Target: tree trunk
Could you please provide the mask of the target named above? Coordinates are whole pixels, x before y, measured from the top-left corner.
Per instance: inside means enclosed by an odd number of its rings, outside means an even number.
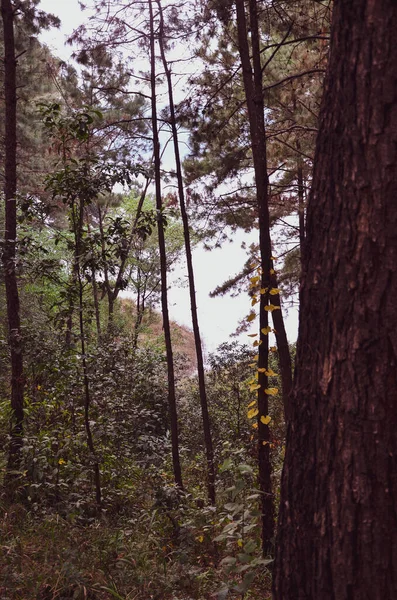
[[[99,341],[101,337],[101,332],[100,311],[99,298],[98,287],[96,279],[96,269],[93,265],[91,268],[91,280],[93,297],[95,316],[96,327],[97,333],[97,340]],[[87,220],[87,226],[88,232],[91,236],[91,230],[88,218]]]
[[[283,475],[277,551],[274,576],[274,600],[386,600],[397,598],[397,409],[397,154],[397,46],[395,42],[397,27],[397,3],[393,0],[339,0],[334,3],[330,59],[321,112],[312,189],[308,201],[301,295],[300,324],[292,413],[288,424],[286,457]]]
[[[262,95],[262,84],[258,95],[257,83],[254,79],[251,65],[244,0],[236,0],[238,39],[239,50],[243,73],[243,79],[248,111],[252,151],[253,155],[259,218],[259,235],[261,259],[261,289],[270,288],[271,252],[268,201],[268,180],[265,142],[264,113]],[[267,330],[268,326],[268,312],[264,310],[268,303],[268,294],[260,294],[260,335],[261,343],[258,349],[258,421],[258,447],[259,481],[261,493],[262,530],[261,534],[263,555],[268,555],[272,550],[274,531],[274,504],[271,480],[270,439],[268,425],[262,422],[260,418],[268,416],[268,397],[264,390],[268,388],[268,355],[269,347]],[[252,34],[256,24],[251,22]]]
[[[171,74],[165,54],[164,41],[164,19],[160,0],[156,0],[159,8],[160,19],[159,42],[161,56],[167,81],[170,113],[170,122],[172,130],[180,207],[183,225],[184,239],[187,264],[191,310],[197,362],[200,401],[202,414],[204,438],[206,451],[207,469],[207,483],[208,497],[211,504],[215,505],[216,499],[214,454],[206,390],[204,364],[201,339],[199,327],[193,264],[188,216],[186,208],[181,162],[179,150],[178,132],[177,131]]]
[[[9,483],[14,479],[20,467],[21,451],[23,440],[24,402],[24,380],[20,317],[20,310],[16,271],[17,208],[16,204],[17,182],[17,145],[16,122],[17,101],[16,88],[16,65],[14,31],[14,17],[13,8],[10,0],[1,0],[1,11],[3,23],[4,49],[4,87],[5,109],[5,182],[4,186],[5,206],[5,232],[3,254],[3,262],[7,309],[8,332],[11,360],[11,438],[9,450],[7,469],[7,478]]]
[[[101,208],[98,204],[97,208],[98,212],[98,221],[101,239],[101,250],[103,265],[104,283],[105,291],[108,301],[108,310],[107,333],[111,332],[113,326],[114,318],[114,301],[115,301],[109,278],[109,274],[108,263],[106,253],[106,242],[105,237],[103,217]]]
[[[97,335],[99,341],[101,337],[101,332],[100,311],[99,300],[98,287],[96,279],[96,271],[94,267],[92,269],[92,287],[94,304]]]
[[[301,155],[297,155],[297,174],[298,196],[298,205],[299,227],[299,234],[301,257],[301,261],[303,256],[303,251],[305,239],[305,220],[304,197],[304,190],[303,167],[303,163]],[[302,149],[299,141],[298,139],[296,143],[298,152]]]
[[[142,275],[142,270],[138,266],[137,277],[137,295],[136,312],[136,316],[134,325],[132,345],[134,352],[138,346],[138,340],[145,311],[146,307],[145,303],[146,299],[146,282],[147,281],[143,282]]]
[[[76,282],[78,286],[79,308],[79,322],[81,353],[81,357],[83,373],[84,397],[84,418],[87,440],[87,445],[90,452],[93,465],[96,505],[99,513],[101,512],[102,502],[102,498],[99,463],[95,450],[90,421],[90,411],[91,399],[88,372],[84,319],[84,312],[83,283],[80,264],[81,254],[81,244],[83,231],[84,209],[83,199],[79,199],[77,208],[73,202],[71,209],[72,214],[73,230],[75,241],[74,270],[76,274]]]
[[[269,292],[270,288],[277,289],[277,281],[273,267],[270,232],[268,174],[267,173],[267,156],[262,85],[262,72],[257,7],[256,0],[249,0],[249,8],[252,49],[252,69],[248,39],[244,0],[236,0],[237,27],[239,52],[242,66],[244,88],[247,104],[256,187],[259,219],[259,236],[261,259],[261,288],[267,291],[260,296],[260,344],[258,350],[258,436],[259,477],[262,494],[262,548],[265,555],[272,551],[274,532],[274,507],[271,480],[271,465],[269,449],[269,427],[261,421],[261,417],[266,417],[268,413],[268,397],[265,391],[268,387],[268,357],[269,345],[267,332],[268,328]],[[280,371],[285,412],[288,408],[292,384],[291,357],[282,314],[279,293],[271,296],[271,302],[276,308],[272,314],[279,355]]]
[[[164,332],[166,348],[166,352],[168,375],[168,398],[172,445],[173,468],[175,482],[182,490],[183,487],[179,453],[179,444],[175,384],[174,368],[168,305],[167,282],[167,266],[164,228],[162,212],[161,182],[160,163],[160,148],[158,132],[157,115],[156,90],[155,40],[154,27],[154,20],[152,0],[149,0],[150,26],[150,48],[151,70],[151,94],[153,138],[155,173],[155,187],[159,245],[161,278],[161,300]]]

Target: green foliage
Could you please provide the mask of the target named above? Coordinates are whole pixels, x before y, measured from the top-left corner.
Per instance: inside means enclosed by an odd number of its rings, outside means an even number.
[[[21,55],[21,88],[19,133],[21,164],[18,199],[18,259],[26,382],[23,463],[19,476],[22,504],[1,506],[0,543],[6,561],[0,566],[0,590],[7,600],[34,598],[38,600],[130,598],[176,600],[236,597],[262,599],[269,596],[270,574],[260,554],[256,438],[248,411],[252,401],[253,349],[227,342],[208,358],[206,381],[217,469],[217,507],[205,505],[206,460],[200,428],[201,415],[191,333],[173,324],[181,453],[186,491],[181,493],[173,484],[167,396],[167,375],[161,317],[155,311],[161,291],[156,226],[160,220],[165,227],[169,270],[180,257],[184,238],[172,190],[164,199],[165,210],[157,212],[150,192],[153,173],[150,154],[144,156],[151,139],[147,124],[145,93],[133,94],[131,86],[141,79],[122,55],[80,31],[74,39],[83,44],[77,54],[80,72],[60,63],[32,37],[27,55]],[[196,89],[178,108],[178,124],[190,128],[192,152],[185,162],[188,202],[200,225],[207,219],[202,239],[225,235],[239,226],[248,232],[255,226],[256,214],[248,127],[239,69],[234,18],[229,6],[214,5],[193,18],[203,46],[195,52],[204,65],[201,73],[189,82]],[[283,167],[272,180],[272,224],[296,211],[297,140],[306,156],[301,163],[306,184],[309,180],[318,79],[312,96],[296,82],[267,91],[267,121],[272,170]],[[8,439],[9,354],[4,324],[5,306],[0,302],[0,466],[4,472]],[[279,48],[276,62],[266,72],[266,86],[277,82],[287,64],[286,74],[318,64],[318,46],[314,44],[303,60],[298,46]],[[281,399],[275,391],[270,404],[273,486],[278,496],[285,427]],[[26,21],[18,42],[24,51],[28,32],[47,23],[34,2],[22,2],[18,24]],[[287,254],[279,287],[294,292],[300,265],[297,249]],[[94,440],[103,494],[101,516],[92,500],[94,459],[87,440],[87,424]],[[217,288],[217,293],[245,288],[258,247],[254,244],[242,273]],[[166,31],[190,33],[194,23],[184,22],[177,7],[166,7],[170,16]],[[285,23],[268,27],[262,15],[263,44],[283,40]],[[304,19],[299,15],[287,41],[304,33]],[[126,35],[125,23],[115,18],[108,30]],[[174,173],[161,173],[165,183],[172,187]],[[311,10],[307,34],[315,30],[316,23]],[[293,12],[293,3],[282,2],[286,16]],[[169,115],[164,108],[161,127],[167,130]],[[277,373],[277,355],[271,355],[270,368]],[[281,387],[272,375],[271,388]],[[43,64],[52,75],[43,77]],[[91,403],[87,410],[87,381]],[[295,231],[285,239],[294,243]],[[263,48],[264,61],[270,52]]]
[[[218,598],[223,598],[244,595],[249,589],[257,577],[263,577],[264,568],[273,561],[265,560],[261,555],[259,532],[259,522],[260,512],[258,508],[260,494],[254,486],[254,470],[252,466],[243,462],[244,450],[234,451],[226,445],[225,449],[229,455],[220,467],[220,473],[232,476],[233,484],[225,490],[225,495],[229,496],[228,501],[224,504],[219,516],[219,525],[223,527],[221,532],[214,541],[222,543],[225,547],[227,554],[221,561],[227,580],[218,592]]]

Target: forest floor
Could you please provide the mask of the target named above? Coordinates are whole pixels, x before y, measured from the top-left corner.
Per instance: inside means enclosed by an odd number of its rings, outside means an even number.
[[[145,535],[138,531],[135,523],[110,523],[106,517],[86,523],[76,524],[56,514],[37,516],[28,511],[20,503],[2,510],[0,525],[0,596],[2,600],[199,600],[223,598],[243,598],[247,600],[270,600],[270,574],[258,574],[248,592],[244,594],[230,591],[226,593],[227,577],[221,565],[221,558],[212,544],[203,543],[189,544],[181,542],[175,544],[157,538],[147,531]]]

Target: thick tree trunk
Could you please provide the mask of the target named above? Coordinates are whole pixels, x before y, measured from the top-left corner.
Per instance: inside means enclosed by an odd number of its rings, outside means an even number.
[[[16,88],[16,65],[14,31],[14,15],[11,0],[1,0],[1,11],[3,23],[4,55],[4,87],[5,109],[5,183],[4,187],[5,205],[5,232],[3,254],[3,262],[7,309],[8,331],[11,360],[11,439],[9,449],[7,472],[7,478],[10,484],[19,469],[23,439],[24,401],[24,381],[19,298],[16,270],[17,209],[16,204],[17,182],[17,145],[16,122],[17,101]]]
[[[159,42],[162,61],[167,81],[170,112],[170,122],[172,130],[180,207],[183,225],[184,239],[187,264],[191,310],[197,362],[200,401],[202,414],[204,438],[206,451],[207,469],[207,487],[209,500],[214,506],[216,501],[214,455],[206,390],[204,364],[200,332],[199,327],[194,274],[189,225],[186,207],[181,162],[179,150],[178,132],[177,131],[171,74],[165,54],[164,43],[164,23],[161,2],[157,0],[157,4],[159,8],[160,19]]]
[[[166,351],[168,375],[168,398],[172,445],[173,468],[175,482],[182,490],[183,487],[179,453],[179,443],[175,383],[173,355],[168,307],[167,280],[167,265],[165,239],[162,212],[161,181],[160,164],[160,147],[158,133],[157,114],[156,91],[155,39],[154,26],[154,20],[152,0],[149,0],[150,26],[150,47],[151,69],[151,93],[153,138],[155,173],[155,182],[156,204],[158,224],[158,230],[161,276],[161,301]]]
[[[393,0],[337,0],[334,4],[330,60],[321,113],[312,190],[309,197],[301,295],[300,326],[292,414],[288,425],[286,457],[283,475],[277,551],[274,576],[274,600],[386,600],[397,598],[397,286],[397,46],[397,3]]]

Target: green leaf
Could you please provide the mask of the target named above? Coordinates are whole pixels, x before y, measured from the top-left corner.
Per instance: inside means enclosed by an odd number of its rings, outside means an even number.
[[[227,458],[222,464],[219,468],[219,472],[223,472],[230,469],[233,465],[232,459],[231,458]]]
[[[240,473],[253,473],[253,470],[251,466],[247,464],[242,464],[237,467],[237,468]]]
[[[252,559],[252,556],[249,554],[243,553],[241,553],[236,556],[238,556],[238,560],[243,563],[250,563]]]
[[[236,564],[237,560],[235,557],[228,556],[221,560],[221,564],[223,565],[230,566]]]
[[[244,552],[248,554],[252,554],[254,552],[258,550],[257,544],[253,540],[249,540],[244,546]]]
[[[229,587],[227,586],[225,586],[221,588],[216,592],[217,600],[225,600],[229,593]]]
[[[255,572],[251,571],[245,574],[243,580],[241,584],[235,588],[237,592],[244,594],[248,589],[254,580],[255,578]]]

